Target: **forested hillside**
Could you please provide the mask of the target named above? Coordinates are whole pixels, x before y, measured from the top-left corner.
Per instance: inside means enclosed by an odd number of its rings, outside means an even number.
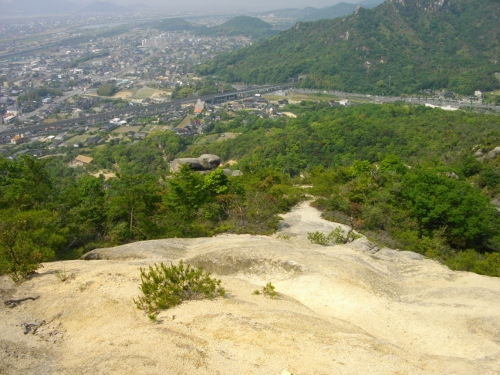
[[[462,154],[471,155],[473,147],[483,147],[488,150],[500,145],[500,117],[483,115],[461,111],[449,112],[421,106],[408,106],[403,104],[389,105],[376,105],[368,104],[349,107],[331,107],[328,102],[312,103],[291,104],[287,109],[299,115],[297,119],[281,118],[275,120],[258,118],[244,111],[238,112],[238,116],[224,124],[218,125],[215,130],[219,132],[229,131],[243,133],[237,138],[189,150],[195,154],[209,152],[218,154],[225,160],[233,159],[265,166],[276,168],[293,176],[317,166],[328,167],[350,165],[356,160],[366,160],[372,163],[382,160],[386,155],[395,154],[411,165],[426,161],[450,165],[457,161]]]
[[[21,278],[35,269],[40,261],[75,257],[93,248],[155,238],[210,236],[217,233],[270,233],[277,228],[279,212],[284,212],[305,197],[301,184],[312,184],[311,193],[327,218],[350,225],[381,245],[415,251],[441,260],[453,268],[500,276],[500,213],[489,202],[500,196],[500,157],[476,158],[500,146],[500,116],[453,112],[403,104],[385,105],[332,106],[327,102],[305,102],[289,105],[287,110],[295,113],[298,118],[263,119],[247,111],[218,113],[222,119],[206,131],[241,133],[238,137],[219,142],[199,143],[198,139],[182,138],[170,131],[152,133],[142,142],[111,143],[87,150],[94,159],[94,166],[70,168],[65,164],[73,159],[75,150],[68,150],[66,156],[35,160],[24,156],[15,161],[0,158],[0,271],[12,273]],[[186,169],[170,177],[169,162],[177,157],[198,155],[215,152],[225,162],[234,159],[244,176],[228,177],[219,169],[206,175],[197,174]],[[117,176],[108,180],[90,175],[102,170],[114,170]]]
[[[205,75],[216,75],[227,80],[262,84],[266,82],[286,82],[300,75],[308,75],[301,85],[312,87],[330,88],[353,92],[369,92],[377,94],[395,94],[415,92],[424,89],[448,89],[461,94],[472,94],[475,90],[488,91],[499,88],[500,84],[493,74],[499,71],[500,51],[500,23],[498,17],[500,13],[500,2],[496,0],[475,1],[471,0],[446,0],[437,2],[433,0],[389,0],[374,9],[359,9],[354,15],[337,19],[298,23],[292,28],[268,40],[228,54],[222,55],[199,67],[199,73]]]
[[[453,268],[500,276],[500,213],[488,202],[500,194],[500,158],[480,162],[473,156],[478,150],[489,151],[500,145],[500,117],[461,112],[448,112],[420,106],[410,107],[403,105],[365,105],[333,108],[327,103],[304,103],[287,108],[301,114],[295,119],[266,120],[243,113],[217,130],[243,133],[238,138],[193,149],[195,153],[214,152],[226,159],[236,159],[250,172],[266,166],[296,176],[301,172],[305,178],[303,182],[313,184],[311,193],[318,197],[317,205],[329,219],[351,225],[381,244],[392,247],[415,251],[441,260]]]
[[[211,236],[220,232],[268,234],[275,230],[278,220],[277,214],[285,211],[298,202],[302,193],[298,188],[291,186],[289,176],[267,169],[237,177],[228,177],[219,169],[206,175],[197,174],[187,168],[167,180],[160,178],[151,173],[120,174],[108,181],[60,164],[59,160],[35,160],[28,157],[23,157],[15,161],[0,158],[0,273],[8,273],[17,281],[21,280],[39,267],[39,262],[74,258],[91,249],[136,241],[159,238]]]

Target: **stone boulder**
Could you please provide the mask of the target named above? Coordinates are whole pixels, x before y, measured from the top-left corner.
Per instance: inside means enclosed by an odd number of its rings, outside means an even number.
[[[223,169],[224,174],[227,176],[238,177],[236,176],[241,176],[244,174],[239,170],[235,170],[233,171],[229,169]]]
[[[177,173],[179,172],[182,165],[187,165],[193,170],[197,171],[201,171],[206,170],[197,158],[182,158],[178,159],[174,159],[170,164],[170,169],[172,173]]]
[[[497,147],[486,154],[482,153],[480,156],[476,156],[476,159],[479,161],[489,161],[495,159],[499,154],[500,156],[500,146],[498,147]],[[478,155],[477,153],[474,155]]]
[[[496,148],[489,152],[486,156],[486,160],[491,160],[495,159],[499,154],[500,156],[500,147],[496,147]]]
[[[496,210],[500,212],[500,198],[497,197],[493,199],[490,203],[496,207]]]
[[[484,150],[480,149],[478,150],[474,153],[474,156],[477,158],[483,157],[484,155]]]
[[[180,172],[181,166],[184,165],[188,165],[191,170],[196,171],[203,174],[206,174],[218,168],[221,161],[219,156],[211,154],[204,154],[197,158],[184,158],[174,159],[170,164],[170,169],[171,173],[176,173]],[[232,171],[229,169],[223,169],[224,174],[228,176],[241,176],[242,172],[238,170]]]
[[[211,154],[202,154],[198,159],[199,163],[203,166],[205,170],[211,170],[215,169],[219,166],[221,161],[219,156]]]
[[[172,173],[178,173],[182,165],[188,165],[191,170],[198,171],[210,171],[216,169],[220,164],[220,159],[217,155],[205,154],[197,158],[186,158],[174,159],[170,164],[170,169]]]

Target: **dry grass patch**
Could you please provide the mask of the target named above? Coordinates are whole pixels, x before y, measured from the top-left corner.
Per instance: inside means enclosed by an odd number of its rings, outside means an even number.
[[[136,99],[143,99],[150,98],[155,94],[157,90],[154,88],[147,87],[143,87],[141,88],[132,96]]]
[[[126,99],[130,98],[134,96],[134,94],[132,91],[128,90],[124,90],[117,92],[114,96],[113,94],[113,98],[118,99]]]
[[[192,115],[187,115],[177,127],[178,128],[182,129],[186,127],[196,116]]]
[[[91,175],[97,178],[101,175],[103,175],[106,180],[116,177],[116,173],[108,171],[101,170]]]
[[[79,135],[76,135],[72,137],[67,139],[66,142],[68,144],[75,144],[79,142],[85,142],[89,137],[89,135],[87,134],[83,134]]]
[[[239,136],[241,134],[237,133],[235,133],[227,132],[222,134],[214,141],[217,142],[224,141],[229,139],[233,139]]]
[[[114,133],[121,134],[127,133],[130,131],[138,132],[141,130],[142,126],[120,126],[120,127],[113,130]]]

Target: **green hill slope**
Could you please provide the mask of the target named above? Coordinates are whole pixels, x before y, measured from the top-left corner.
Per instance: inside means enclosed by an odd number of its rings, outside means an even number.
[[[201,74],[214,74],[232,81],[242,81],[251,83],[284,82],[299,75],[308,75],[303,85],[313,87],[333,88],[348,91],[394,94],[417,91],[428,88],[437,89],[446,88],[462,94],[470,94],[476,89],[487,91],[500,88],[499,81],[494,77],[494,73],[500,71],[500,23],[498,19],[500,4],[499,0],[486,0],[479,2],[468,0],[445,0],[437,2],[432,0],[389,0],[374,9],[360,9],[349,17],[314,22],[298,23],[292,28],[266,41],[217,58],[199,68]]]
[[[246,16],[241,16],[232,19],[218,26],[207,28],[201,28],[196,31],[200,35],[223,36],[247,36],[256,39],[269,37],[276,34],[277,32],[272,30],[272,25],[257,18]]]

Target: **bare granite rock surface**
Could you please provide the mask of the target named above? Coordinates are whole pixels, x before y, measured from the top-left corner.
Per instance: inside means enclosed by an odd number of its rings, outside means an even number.
[[[345,245],[326,246],[314,245],[307,240],[307,232],[317,230],[327,233],[340,225],[323,220],[306,201],[284,215],[280,231],[275,236],[221,235],[211,238],[158,240],[135,243],[108,249],[97,249],[86,255],[90,259],[47,263],[35,277],[18,286],[5,277],[0,278],[0,374],[240,374],[500,374],[500,279],[454,271],[414,253],[376,247],[364,238]],[[221,279],[227,296],[211,300],[190,301],[160,314],[158,323],[152,323],[132,302],[139,296],[139,268],[161,262],[168,263],[180,260],[205,268]],[[279,294],[274,300],[252,292],[271,281]],[[36,300],[25,300],[13,307],[4,306],[4,301],[39,296]],[[21,324],[31,324],[32,330],[25,334]]]

